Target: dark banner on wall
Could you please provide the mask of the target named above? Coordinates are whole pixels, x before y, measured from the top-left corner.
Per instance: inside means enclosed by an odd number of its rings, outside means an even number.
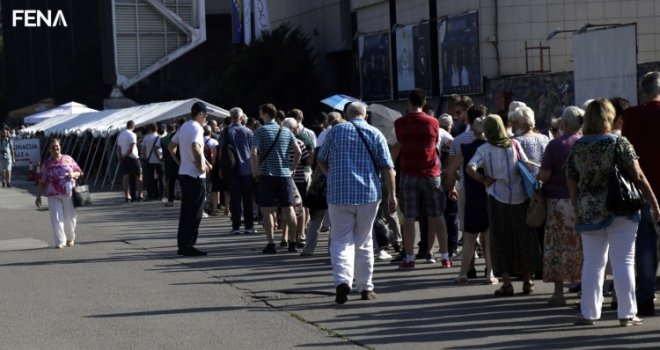
[[[438,23],[439,59],[441,65],[440,76],[443,95],[456,94],[478,94],[482,93],[481,65],[479,45],[479,37],[478,14],[476,10],[466,13],[449,17]]]
[[[401,28],[396,31],[397,61],[398,91],[401,93],[410,91],[417,87],[425,89],[428,95],[432,94],[432,88],[430,58],[430,35],[429,22],[423,24],[406,26]]]
[[[361,88],[361,98],[365,101],[391,100],[391,93],[390,42],[388,33],[380,33],[360,37],[358,42],[360,66]]]

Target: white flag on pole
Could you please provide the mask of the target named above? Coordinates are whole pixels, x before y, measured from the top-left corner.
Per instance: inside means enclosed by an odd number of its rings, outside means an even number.
[[[252,10],[252,0],[243,0],[243,32],[244,36],[243,40],[246,46],[251,43],[252,35],[252,14],[251,16]]]
[[[271,31],[271,27],[268,9],[267,0],[255,0],[254,22],[255,24],[255,39],[261,39],[263,33],[267,33]]]

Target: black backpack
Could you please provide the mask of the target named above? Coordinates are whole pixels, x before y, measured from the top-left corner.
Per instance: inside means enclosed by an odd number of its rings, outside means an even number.
[[[235,147],[230,141],[230,134],[227,127],[224,132],[225,132],[224,139],[225,142],[222,148],[221,156],[217,158],[216,164],[222,172],[224,174],[232,174],[237,172],[238,164],[238,159]],[[219,150],[220,152],[220,146],[218,145]]]

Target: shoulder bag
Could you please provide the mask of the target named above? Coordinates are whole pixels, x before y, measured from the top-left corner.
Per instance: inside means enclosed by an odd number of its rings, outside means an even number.
[[[374,165],[375,171],[378,174],[380,174],[379,168],[376,161],[374,156],[369,146],[363,133],[360,129],[353,121],[349,120],[349,121],[355,128],[357,132],[364,144]]]
[[[616,216],[626,216],[635,214],[640,210],[644,202],[643,195],[624,169],[618,164],[620,160],[619,152],[620,142],[620,136],[616,141],[614,150],[613,165],[613,170],[608,180],[608,185],[606,201],[606,207],[609,212]]]
[[[530,200],[529,206],[527,210],[526,221],[527,226],[535,228],[538,228],[543,226],[545,222],[547,213],[546,200],[541,183],[535,179],[533,175],[522,161],[522,158],[518,149],[519,145],[517,141],[512,140],[512,146],[517,158],[516,166],[520,172],[525,191]]]

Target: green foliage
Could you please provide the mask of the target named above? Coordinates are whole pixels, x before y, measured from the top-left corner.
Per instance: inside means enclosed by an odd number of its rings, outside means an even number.
[[[318,110],[321,93],[315,62],[316,56],[310,44],[310,39],[298,29],[293,29],[285,22],[270,33],[264,35],[260,41],[252,41],[251,45],[238,51],[234,56],[228,68],[222,77],[221,89],[223,106],[240,106],[250,115],[256,117],[257,109],[260,104],[270,102],[275,104],[279,109],[286,110],[294,108],[300,108],[308,115]]]

